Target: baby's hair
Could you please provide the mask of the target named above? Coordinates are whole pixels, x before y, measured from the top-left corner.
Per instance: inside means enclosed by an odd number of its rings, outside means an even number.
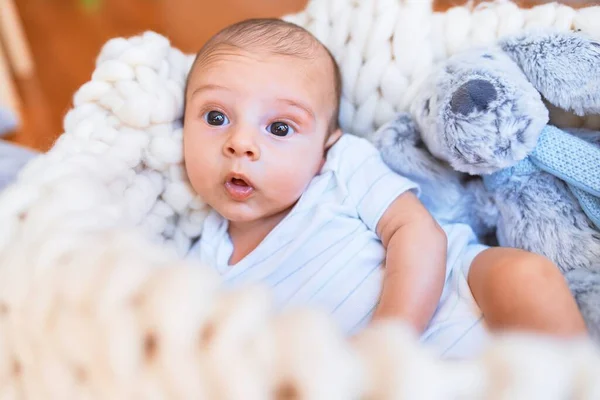
[[[341,75],[337,63],[329,50],[307,30],[295,24],[274,18],[264,18],[260,19],[248,19],[229,26],[220,31],[206,42],[196,55],[186,82],[185,93],[187,99],[187,91],[190,77],[195,69],[210,61],[212,57],[218,54],[216,50],[225,45],[241,49],[249,50],[255,48],[275,54],[296,57],[308,60],[316,58],[320,49],[325,51],[331,62],[334,76],[335,104],[334,113],[330,122],[329,131],[332,132],[340,127],[338,119],[341,95]]]

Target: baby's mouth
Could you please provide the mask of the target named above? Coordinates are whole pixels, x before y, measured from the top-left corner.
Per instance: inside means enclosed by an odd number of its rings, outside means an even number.
[[[250,181],[244,177],[229,175],[225,183],[225,187],[226,191],[231,198],[236,201],[243,201],[249,198],[253,194],[255,190]]]
[[[232,184],[240,186],[249,186],[245,180],[237,178],[232,178],[231,181]]]

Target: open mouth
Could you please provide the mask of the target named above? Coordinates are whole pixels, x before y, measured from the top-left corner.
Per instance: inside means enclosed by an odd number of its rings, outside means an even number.
[[[225,183],[225,187],[226,191],[230,197],[234,200],[239,201],[243,201],[249,198],[253,194],[255,189],[250,181],[246,178],[241,176],[235,175],[231,175],[227,177]]]
[[[237,178],[233,177],[235,178],[231,178],[231,180],[230,180],[233,185],[242,186],[251,186],[243,179]]]

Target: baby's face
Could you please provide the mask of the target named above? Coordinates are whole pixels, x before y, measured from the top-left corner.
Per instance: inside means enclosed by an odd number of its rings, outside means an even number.
[[[187,173],[194,189],[205,201],[225,218],[234,222],[252,222],[279,214],[293,207],[312,179],[319,171],[323,163],[325,148],[337,139],[339,132],[328,136],[330,118],[334,112],[332,70],[328,60],[305,60],[293,57],[258,53],[226,48],[218,51],[206,62],[195,68],[189,82],[184,125],[184,154]]]

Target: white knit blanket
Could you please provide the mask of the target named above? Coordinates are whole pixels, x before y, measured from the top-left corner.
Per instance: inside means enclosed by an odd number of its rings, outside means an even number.
[[[193,58],[172,47],[165,37],[149,32],[136,37],[111,39],[101,51],[91,80],[74,95],[74,106],[65,119],[65,132],[51,149],[24,168],[16,183],[0,195],[0,398],[189,398],[432,399],[444,398],[537,399],[600,399],[600,353],[589,341],[567,343],[522,335],[496,338],[483,357],[461,363],[440,360],[428,353],[402,326],[391,325],[367,330],[351,341],[343,338],[326,317],[308,309],[276,316],[271,309],[268,294],[262,287],[223,293],[212,270],[180,259],[200,233],[207,207],[190,189],[182,164],[181,122],[184,80]],[[551,3],[525,11],[508,2],[491,3],[474,9],[462,5],[440,14],[432,13],[429,0],[313,0],[304,12],[285,17],[310,29],[329,46],[340,64],[343,77],[342,126],[346,131],[364,136],[407,107],[420,80],[434,64],[460,49],[490,42],[501,36],[531,28],[553,26],[563,29],[579,29],[600,39],[600,6],[577,10]],[[600,126],[599,118],[589,117],[586,121],[571,119],[574,125]]]

